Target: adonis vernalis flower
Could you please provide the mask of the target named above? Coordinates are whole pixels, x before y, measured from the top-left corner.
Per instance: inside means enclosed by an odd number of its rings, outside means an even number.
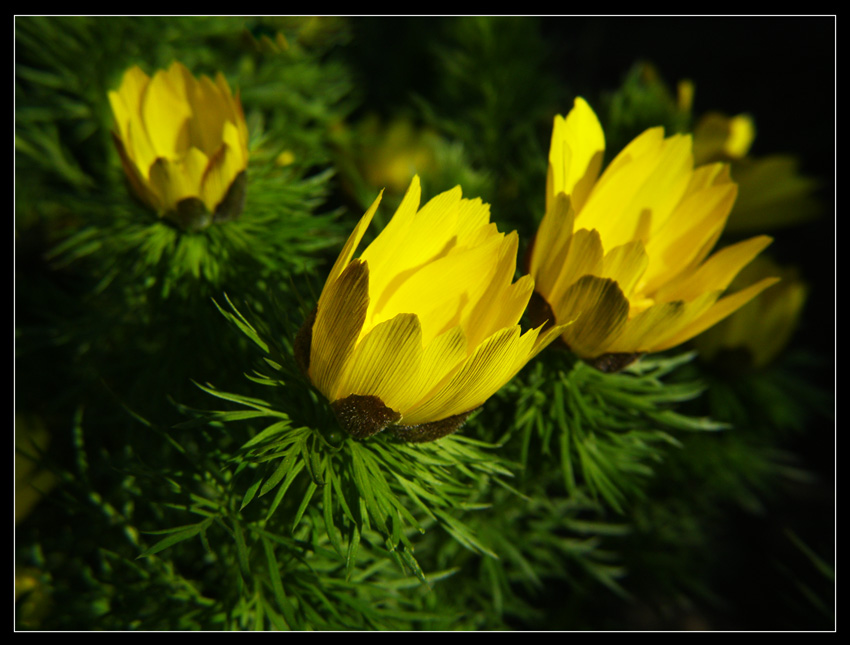
[[[732,313],[777,279],[768,278],[730,295],[723,295],[735,275],[772,241],[762,235],[730,246],[707,258],[721,233],[736,196],[736,185],[731,181],[727,164],[717,163],[694,168],[691,137],[683,134],[665,138],[662,128],[650,128],[627,145],[599,176],[606,140],[594,111],[579,97],[567,117],[556,116],[551,144],[546,199],[546,212],[536,236],[530,259],[530,271],[536,282],[535,318],[574,323],[564,329],[563,339],[574,353],[603,370],[618,370],[642,353],[660,351],[683,343]]]
[[[114,138],[130,185],[141,200],[156,210],[159,216],[169,218],[189,230],[199,230],[214,221],[230,219],[241,213],[245,192],[245,172],[248,160],[248,132],[238,94],[234,97],[223,75],[219,73],[214,81],[205,76],[196,80],[185,66],[176,61],[166,70],[158,70],[151,79],[137,66],[127,69],[118,90],[108,93],[115,121]]]
[[[489,206],[478,199],[462,199],[460,186],[436,196],[420,209],[420,182],[415,176],[392,220],[358,258],[351,259],[380,202],[380,195],[358,223],[331,270],[313,315],[307,320],[296,341],[296,357],[316,388],[330,401],[341,426],[357,439],[367,437],[386,428],[408,441],[432,441],[455,431],[471,412],[478,408],[562,330],[556,327],[543,334],[538,327],[522,334],[518,322],[533,291],[533,280],[527,275],[513,283],[518,243],[516,232],[501,234],[489,219]]]

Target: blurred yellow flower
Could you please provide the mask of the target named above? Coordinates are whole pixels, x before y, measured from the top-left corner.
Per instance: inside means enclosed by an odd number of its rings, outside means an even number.
[[[529,264],[539,298],[536,319],[552,318],[560,323],[576,320],[564,330],[563,339],[573,352],[603,370],[618,370],[642,353],[660,351],[683,343],[732,313],[776,280],[769,277],[737,293],[720,297],[737,273],[772,241],[762,235],[730,246],[707,258],[721,233],[737,193],[726,164],[717,163],[694,168],[690,135],[665,136],[662,128],[650,128],[627,145],[599,177],[605,146],[604,133],[593,110],[579,97],[568,117],[555,117],[549,160],[545,214],[534,242]]]
[[[358,152],[358,164],[365,180],[369,186],[385,187],[388,192],[401,195],[407,188],[414,175],[426,175],[433,171],[436,165],[436,157],[437,135],[429,129],[416,129],[409,120],[402,118],[396,119],[383,128],[375,117],[370,117],[364,121],[358,132],[361,148]]]
[[[331,403],[342,427],[355,437],[364,438],[387,428],[406,441],[432,441],[455,431],[466,418],[500,388],[562,330],[557,327],[544,334],[535,328],[522,334],[518,322],[533,291],[533,281],[526,275],[513,284],[518,244],[517,232],[504,235],[489,220],[489,206],[478,199],[462,199],[460,186],[436,196],[420,209],[420,181],[416,175],[392,220],[356,260],[352,258],[381,200],[380,194],[356,226],[330,272],[314,312],[303,327],[296,342],[296,357],[314,385]]]
[[[796,269],[780,267],[768,258],[759,257],[741,271],[732,283],[731,288],[744,288],[757,282],[767,276],[779,276],[782,280],[769,288],[725,319],[696,338],[695,345],[702,358],[711,360],[723,353],[740,357],[743,353],[753,367],[760,368],[770,363],[784,349],[797,326],[809,288],[799,279]]]
[[[161,216],[170,218],[187,230],[199,230],[214,221],[230,219],[241,213],[245,191],[245,172],[248,160],[248,132],[238,94],[234,97],[223,75],[219,73],[214,81],[205,76],[195,79],[186,67],[176,61],[166,70],[158,70],[151,79],[137,66],[127,69],[118,90],[108,92],[115,121],[114,139],[126,174],[135,193]]]
[[[16,615],[21,626],[30,629],[37,629],[46,616],[50,613],[53,603],[50,590],[49,575],[35,567],[21,567],[15,566],[15,589]]]
[[[693,152],[695,165],[700,165],[717,161],[736,160],[743,158],[747,155],[755,137],[755,126],[751,117],[745,114],[729,117],[719,113],[713,112],[704,115],[696,125],[693,134]]]
[[[816,180],[799,174],[799,161],[791,155],[775,154],[762,157],[749,156],[750,149],[755,137],[755,125],[748,115],[727,116],[715,111],[702,116],[694,128],[694,158],[697,165],[721,161],[730,161],[732,178],[738,186],[738,196],[724,231],[728,233],[742,233],[771,230],[808,221],[820,213],[822,207],[812,194],[819,184]]]
[[[295,162],[295,155],[292,151],[287,149],[278,154],[275,160],[276,165],[283,167],[290,165]]]

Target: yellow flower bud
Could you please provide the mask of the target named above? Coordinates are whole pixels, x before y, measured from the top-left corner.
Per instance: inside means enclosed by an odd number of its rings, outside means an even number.
[[[115,121],[114,139],[131,187],[142,201],[186,230],[200,230],[213,222],[234,218],[242,211],[245,192],[245,172],[248,160],[248,132],[238,94],[234,97],[223,75],[219,73],[214,81],[204,75],[197,80],[180,62],[174,62],[168,69],[157,71],[151,79],[137,65],[126,71],[119,89],[108,93]]]
[[[518,322],[533,291],[533,281],[526,275],[514,283],[518,238],[515,232],[504,235],[489,220],[489,206],[478,199],[462,199],[460,186],[436,196],[420,209],[420,183],[416,175],[392,220],[358,258],[351,259],[382,198],[378,197],[356,226],[327,278],[316,309],[302,329],[296,343],[296,357],[316,388],[330,401],[340,423],[353,437],[364,438],[389,427],[396,435],[410,441],[432,441],[455,431],[470,413],[483,404],[562,330],[557,327],[543,334],[538,327],[522,334]]]
[[[604,370],[618,370],[642,353],[660,351],[684,343],[730,314],[777,280],[770,277],[730,295],[721,296],[737,273],[772,241],[763,235],[730,246],[708,257],[722,231],[736,196],[737,187],[730,179],[728,165],[717,163],[694,168],[691,136],[677,135],[665,138],[662,128],[650,128],[627,145],[600,176],[605,145],[604,134],[594,112],[580,97],[567,117],[556,116],[550,151],[545,216],[539,228],[529,260],[541,306],[537,309],[561,324],[576,321],[565,329],[563,339],[573,352]]]

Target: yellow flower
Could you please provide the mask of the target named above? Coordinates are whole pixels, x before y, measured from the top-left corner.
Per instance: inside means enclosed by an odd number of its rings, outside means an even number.
[[[808,289],[793,268],[782,268],[767,258],[759,257],[741,271],[732,283],[733,288],[745,287],[755,283],[766,276],[777,275],[781,277],[781,282],[769,288],[724,320],[694,339],[696,347],[702,357],[711,360],[722,354],[743,357],[742,353],[754,368],[759,368],[768,364],[784,349],[795,330],[805,302]]]
[[[248,158],[248,132],[238,94],[234,97],[224,77],[219,73],[214,81],[204,75],[198,81],[180,62],[174,62],[168,69],[157,71],[151,79],[137,65],[126,71],[119,89],[108,93],[115,121],[114,137],[125,172],[135,193],[161,216],[171,218],[187,230],[198,230],[216,221],[234,218],[241,212],[244,201],[245,174]]]
[[[426,174],[433,170],[436,164],[435,155],[436,134],[429,130],[416,130],[410,121],[403,119],[397,119],[382,129],[375,120],[370,120],[364,125],[362,134],[368,139],[374,139],[374,144],[363,150],[361,166],[364,177],[370,186],[386,186],[388,191],[399,194],[403,193],[414,175]]]
[[[351,259],[380,202],[380,195],[356,226],[329,274],[316,309],[296,338],[296,357],[316,388],[330,401],[342,427],[356,438],[367,437],[388,427],[398,436],[410,441],[431,441],[451,433],[561,331],[558,327],[543,335],[538,327],[522,334],[518,322],[533,291],[533,281],[526,275],[513,284],[518,243],[517,232],[504,235],[489,220],[489,206],[478,199],[462,199],[460,186],[436,196],[419,210],[421,188],[416,175],[392,220],[358,258]]]
[[[719,113],[708,113],[701,118],[694,129],[694,157],[697,164],[724,161],[731,162],[731,175],[738,186],[738,196],[725,228],[726,233],[744,233],[767,230],[804,223],[820,214],[822,206],[812,194],[818,187],[818,181],[800,174],[798,159],[788,154],[775,154],[762,157],[749,156],[749,151],[755,136],[755,125],[748,115],[729,117]]]
[[[755,126],[751,117],[745,114],[729,117],[719,113],[713,112],[704,115],[694,128],[693,139],[693,154],[696,165],[723,160],[739,160],[747,155],[755,137]]]
[[[642,353],[660,351],[685,342],[733,312],[776,280],[770,277],[736,293],[720,297],[739,270],[772,241],[762,235],[727,247],[706,259],[722,231],[737,192],[726,165],[718,163],[694,168],[690,135],[664,137],[663,128],[651,128],[636,138],[600,173],[605,145],[604,134],[594,112],[580,97],[567,117],[555,117],[549,160],[545,215],[537,234],[529,263],[540,301],[537,319],[552,317],[560,324],[574,320],[562,337],[573,352],[604,370],[618,370]]]

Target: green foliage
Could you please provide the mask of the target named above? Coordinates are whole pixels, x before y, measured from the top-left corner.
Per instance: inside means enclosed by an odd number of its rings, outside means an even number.
[[[580,361],[574,362],[568,371],[558,365],[563,362],[563,353],[546,364],[539,362],[528,375],[528,384],[513,394],[517,397],[515,426],[520,436],[521,460],[527,471],[536,467],[530,458],[558,454],[566,491],[574,495],[584,485],[593,496],[600,497],[617,512],[624,512],[628,497],[643,494],[644,479],[652,475],[653,465],[663,458],[666,446],[681,447],[680,442],[669,432],[673,430],[696,431],[718,430],[726,426],[706,418],[692,418],[673,411],[672,405],[698,397],[704,388],[697,381],[665,384],[661,379],[683,363],[693,359],[693,353],[674,358],[642,359],[619,374],[602,373]]]
[[[151,297],[166,299],[175,291],[184,299],[217,293],[223,286],[236,285],[243,291],[255,289],[257,283],[281,272],[305,273],[318,264],[311,254],[340,239],[331,217],[311,214],[327,193],[328,172],[300,180],[290,172],[267,163],[258,167],[249,164],[250,191],[245,209],[240,217],[226,225],[215,225],[197,233],[184,233],[163,219],[157,219],[142,206],[127,202],[124,193],[90,211],[90,221],[53,248],[48,257],[59,267],[86,259],[92,264],[91,272],[101,278],[92,290],[98,294],[116,282],[118,288],[155,290]]]
[[[538,21],[533,18],[492,18],[470,17],[446,22],[440,36],[431,46],[438,81],[435,90],[416,102],[426,122],[433,125],[450,140],[459,142],[466,152],[470,165],[487,169],[490,180],[477,195],[494,206],[498,220],[519,231],[525,239],[530,239],[537,216],[542,218],[548,139],[554,114],[563,113],[568,106],[563,85],[556,82],[548,64],[551,54],[548,44],[540,38]]]

